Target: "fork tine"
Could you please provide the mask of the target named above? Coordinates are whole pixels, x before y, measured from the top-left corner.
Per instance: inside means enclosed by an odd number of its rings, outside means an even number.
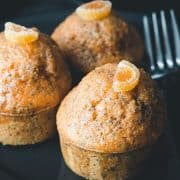
[[[156,53],[157,65],[160,70],[163,70],[165,66],[163,61],[162,48],[160,42],[160,36],[158,27],[157,18],[157,17],[156,13],[152,13],[152,17],[153,25],[154,33],[155,41]]]
[[[147,16],[143,16],[143,23],[144,31],[145,41],[147,52],[149,56],[150,62],[150,67],[151,71],[154,71],[155,70],[154,57],[153,59],[152,45],[151,41],[150,30],[148,18]]]
[[[176,61],[177,65],[180,65],[180,37],[178,27],[177,21],[175,15],[174,10],[170,10],[171,22],[173,34],[174,40],[175,53],[176,57]]]
[[[172,68],[174,64],[173,61],[173,60],[170,44],[169,37],[168,33],[166,20],[164,11],[160,11],[161,20],[162,30],[163,37],[165,50],[165,57],[166,63],[169,68]]]

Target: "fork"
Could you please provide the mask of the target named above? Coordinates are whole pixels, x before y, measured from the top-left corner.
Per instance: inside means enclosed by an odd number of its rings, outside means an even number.
[[[165,15],[165,13],[162,9],[158,14],[154,12],[153,12],[151,16],[144,15],[143,18],[143,24],[145,41],[146,51],[149,58],[150,64],[149,70],[152,78],[157,79],[163,77],[168,74],[175,71],[180,68],[180,37],[178,25],[174,10],[170,10],[168,14]],[[169,16],[169,20],[168,22],[168,18]]]
[[[180,68],[180,38],[178,26],[174,11],[175,10],[171,10],[166,16],[164,11],[160,11],[160,14],[152,13],[151,17],[147,16],[143,16],[143,22],[145,41],[147,55],[149,56],[150,64],[149,70],[153,79],[157,79],[163,77],[168,74],[175,71]],[[177,150],[172,133],[171,125],[168,120],[166,123],[166,136],[168,139],[169,144],[168,144],[171,148],[169,153],[168,166],[168,179],[179,179],[180,162],[178,158]],[[168,14],[170,17],[170,28],[168,28],[167,18]],[[172,34],[172,39],[171,37]]]

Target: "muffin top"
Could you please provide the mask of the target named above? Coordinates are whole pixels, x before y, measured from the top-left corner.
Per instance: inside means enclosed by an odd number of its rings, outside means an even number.
[[[40,32],[34,28],[26,28],[22,26],[11,23],[6,23],[4,32],[0,32],[0,102],[0,114],[15,115],[26,115],[36,113],[45,109],[55,107],[60,101],[70,87],[70,75],[64,62],[62,58],[61,53],[59,49],[55,43],[46,35]]]
[[[126,85],[126,91],[125,91],[125,86],[116,84],[114,78],[117,72],[117,65],[110,63],[97,68],[84,77],[77,87],[74,88],[65,98],[62,102],[57,114],[57,125],[61,140],[62,142],[73,144],[84,149],[105,153],[121,153],[134,150],[154,143],[162,133],[164,125],[165,114],[164,107],[164,103],[162,102],[162,98],[156,84],[144,70],[138,68],[139,76],[139,80],[135,82],[132,87]],[[122,91],[116,91],[120,86]],[[124,80],[129,77],[126,73],[126,78],[124,75]]]
[[[96,16],[92,19],[87,19],[86,11],[82,14],[78,11],[81,6],[78,9],[64,20],[55,30],[52,35],[52,38],[56,41],[70,63],[72,63],[79,70],[86,73],[101,65],[108,63],[118,63],[122,59],[127,59],[135,63],[139,63],[142,57],[143,53],[143,44],[138,32],[114,11],[109,11],[109,13],[104,16],[100,18],[95,18]],[[93,3],[95,4],[106,1],[95,1],[86,4],[94,7]],[[97,15],[105,15],[99,10],[101,13]],[[82,18],[85,16],[86,18]]]

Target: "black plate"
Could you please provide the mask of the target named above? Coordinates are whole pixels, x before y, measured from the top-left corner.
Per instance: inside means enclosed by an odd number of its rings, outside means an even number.
[[[68,169],[63,160],[60,151],[58,139],[56,136],[54,139],[41,143],[35,145],[31,145],[18,147],[4,146],[0,145],[0,179],[5,180],[12,180],[16,179],[21,180],[58,180],[62,179],[69,180],[77,180],[82,178],[77,176]],[[176,154],[174,150],[171,136],[168,132],[167,135],[163,136],[161,142],[156,147],[152,156],[148,162],[147,166],[140,176],[137,178],[138,180],[163,179],[170,179],[175,180],[180,178],[178,171],[178,164]],[[19,17],[8,20],[11,21],[16,22],[30,27],[34,26],[38,27],[41,31],[46,33],[51,34],[53,30],[59,22],[63,20],[70,12],[72,12],[74,7],[69,8],[65,10],[58,7],[59,8],[49,9],[45,11],[41,11],[36,9],[32,9],[30,14],[24,10],[23,17]],[[142,34],[142,14],[137,14],[125,12],[119,13],[129,22],[135,25],[140,31]],[[0,29],[3,30],[3,23],[0,24]]]

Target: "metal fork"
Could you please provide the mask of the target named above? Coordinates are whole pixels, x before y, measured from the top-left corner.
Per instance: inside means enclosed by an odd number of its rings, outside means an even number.
[[[170,10],[165,16],[165,12],[163,10],[158,13],[153,12],[151,16],[143,16],[144,37],[145,37],[146,52],[149,58],[150,62],[150,66],[149,70],[151,75],[153,79],[157,79],[166,75],[178,69],[180,69],[180,37],[178,25],[174,10]],[[169,16],[169,20],[168,22],[168,18]]]

